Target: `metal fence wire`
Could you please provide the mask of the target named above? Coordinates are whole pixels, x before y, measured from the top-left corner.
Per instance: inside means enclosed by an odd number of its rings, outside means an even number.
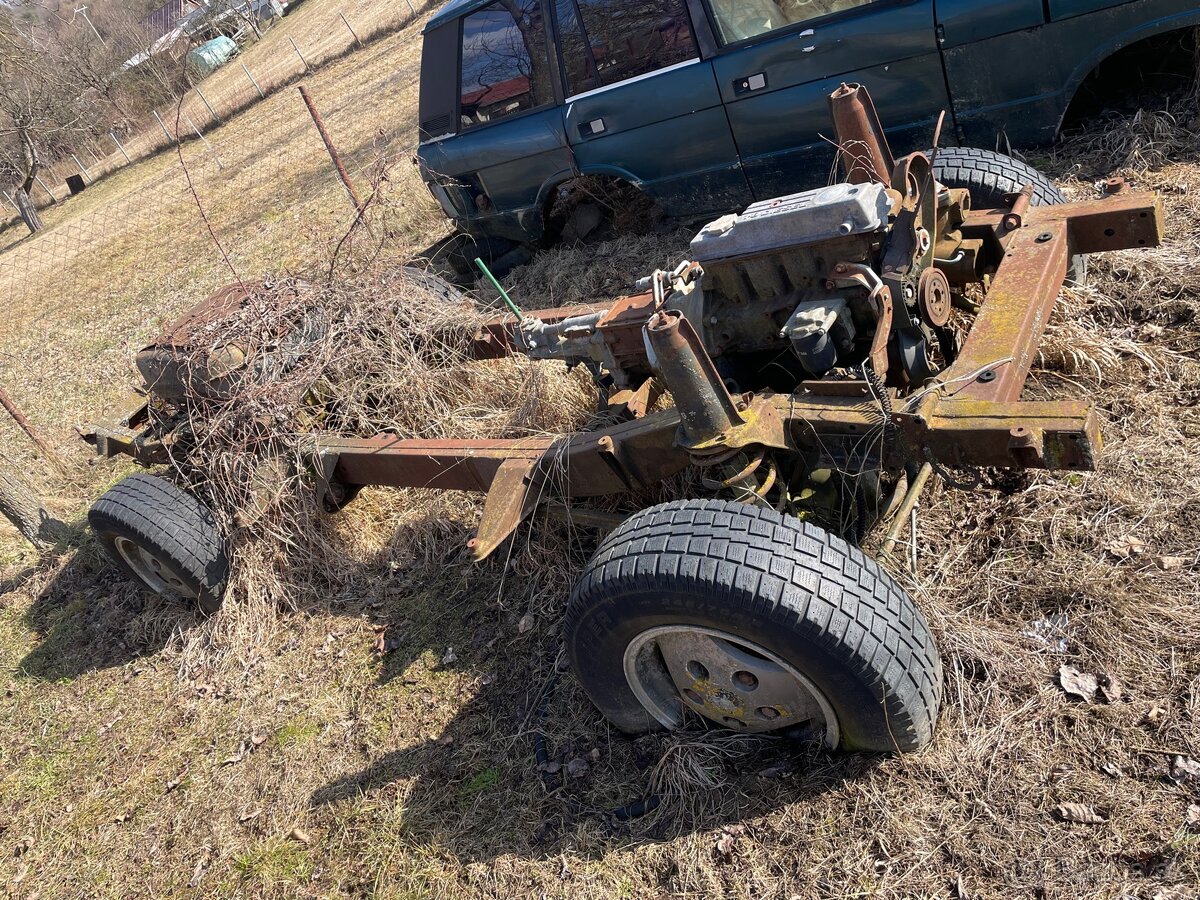
[[[44,212],[48,227],[32,236],[8,206],[9,222],[0,232],[0,296],[7,300],[6,342],[54,321],[63,305],[88,304],[97,295],[119,290],[150,303],[176,293],[208,290],[223,275],[212,266],[218,250],[203,232],[211,228],[236,266],[243,263],[250,274],[299,263],[297,247],[315,242],[318,223],[337,223],[353,211],[295,84],[302,79],[322,83],[331,69],[344,71],[325,90],[313,89],[353,177],[362,180],[379,153],[407,154],[415,140],[415,86],[419,52],[419,23],[431,3],[349,1],[338,8],[324,7],[301,28],[286,32],[291,16],[264,32],[259,53],[232,61],[186,95],[178,105],[156,111],[129,140],[114,139],[108,157],[75,154],[78,162],[62,161],[42,173],[33,195]],[[363,110],[363,99],[378,91],[368,80],[358,85],[355,65],[316,70],[348,52],[372,58],[381,53],[403,60],[413,75],[403,88],[411,93],[412,108],[385,134]],[[83,174],[86,189],[72,197],[63,183],[68,174]],[[114,268],[121,272],[118,285],[111,282]],[[263,253],[274,237],[276,252]],[[376,65],[373,78],[389,69]]]

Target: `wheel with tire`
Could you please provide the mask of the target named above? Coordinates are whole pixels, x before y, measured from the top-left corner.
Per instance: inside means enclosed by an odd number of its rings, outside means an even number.
[[[621,730],[632,733],[681,725],[687,709],[734,731],[823,734],[827,746],[862,751],[911,751],[926,745],[932,738],[941,695],[941,661],[929,629],[919,610],[889,575],[857,549],[812,524],[768,510],[728,501],[684,500],[652,507],[633,516],[609,535],[586,568],[571,597],[566,618],[567,651],[577,678],[600,711]]]
[[[107,554],[126,572],[155,593],[191,601],[206,613],[216,612],[220,607],[229,571],[227,551],[211,510],[201,501],[164,478],[139,473],[125,478],[98,499],[88,513],[89,523]]]
[[[1027,185],[1033,185],[1032,206],[1054,205],[1066,203],[1067,199],[1047,175],[1017,159],[994,151],[969,147],[945,147],[937,150],[933,168],[936,179],[948,187],[969,189],[974,207],[989,208],[1004,206],[1004,196],[1018,193]],[[1073,257],[1067,277],[1067,282],[1082,285],[1086,280],[1086,257],[1081,254]],[[934,151],[926,151],[928,156]]]

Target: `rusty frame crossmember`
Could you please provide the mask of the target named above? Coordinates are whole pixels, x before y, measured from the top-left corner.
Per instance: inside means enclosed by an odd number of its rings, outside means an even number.
[[[1000,262],[958,359],[926,386],[893,399],[892,426],[901,438],[889,443],[885,465],[925,460],[946,466],[1091,470],[1101,445],[1097,414],[1083,401],[1021,401],[1020,396],[1073,254],[1158,245],[1163,231],[1162,207],[1154,194],[1122,192],[1101,200],[1044,207],[985,210],[969,213],[962,227],[963,237],[982,240]],[[323,485],[380,485],[487,492],[485,510],[471,548],[477,559],[489,555],[544,498],[568,502],[646,487],[680,472],[697,458],[677,408],[670,408],[598,431],[551,438],[445,441],[409,440],[388,436],[367,439],[313,438],[312,449]],[[855,438],[882,426],[882,407],[865,381],[806,381],[792,394],[757,393],[734,398],[739,413],[719,443],[730,451],[754,445],[796,452],[820,448],[832,438]],[[496,359],[516,351],[512,318],[487,322],[475,341],[475,356]],[[612,307],[610,303],[539,311],[540,318],[549,322]],[[651,307],[640,296],[617,301],[623,310]]]

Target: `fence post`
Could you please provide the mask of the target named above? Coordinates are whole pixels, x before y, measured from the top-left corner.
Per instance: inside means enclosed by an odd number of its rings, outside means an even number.
[[[7,202],[9,203],[19,216],[20,214],[20,210],[17,206],[15,201],[7,191],[0,191],[3,195]]]
[[[305,72],[309,72],[309,66],[294,39],[289,34],[288,39],[304,67]]]
[[[71,157],[75,162],[81,174],[87,177],[91,178],[88,172],[75,154],[71,153]]]
[[[207,149],[213,156],[219,170],[224,168],[218,156],[213,149],[211,145],[186,113],[183,115],[197,136],[204,144]]]
[[[265,95],[262,89],[243,61],[241,66],[251,83],[258,93],[261,99],[265,99]]]
[[[52,204],[56,204],[57,200],[53,193],[43,181],[40,176],[35,176],[35,181],[48,195]]]
[[[361,48],[363,45],[361,40],[343,13],[339,11],[338,15],[341,19],[351,34],[355,43]]]
[[[196,86],[195,91],[206,107],[212,117],[218,124],[222,121],[200,89]]]
[[[411,0],[406,0],[407,5],[410,10],[410,14],[414,17],[416,16],[416,12]]]
[[[177,137],[173,137],[156,110],[152,112],[169,143],[170,142],[177,141]]]
[[[365,211],[365,207],[354,188],[352,183],[319,113],[309,93],[304,85],[300,85],[298,89],[308,109],[321,138],[334,165],[339,178],[342,182],[351,200],[360,219]]]
[[[112,139],[119,150],[126,160],[127,164],[131,163],[130,157],[121,143],[114,133],[110,131],[109,135]]]

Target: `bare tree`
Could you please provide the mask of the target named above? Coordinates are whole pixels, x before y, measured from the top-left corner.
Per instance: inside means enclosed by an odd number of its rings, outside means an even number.
[[[23,27],[7,12],[0,19],[0,177],[14,185],[18,209],[31,232],[39,230],[41,223],[29,195],[44,163],[44,153],[81,141],[88,131],[88,106],[82,99],[88,88],[89,72],[70,64],[69,53],[53,30],[33,24]]]
[[[42,226],[30,195],[42,166],[107,133],[117,118],[127,118],[161,98],[162,90],[153,87],[156,80],[168,91],[171,81],[152,67],[135,73],[132,63],[151,41],[130,16],[116,11],[83,23],[25,2],[0,7],[0,182],[10,182],[21,216],[32,233]],[[144,103],[134,102],[143,92],[149,95]]]

